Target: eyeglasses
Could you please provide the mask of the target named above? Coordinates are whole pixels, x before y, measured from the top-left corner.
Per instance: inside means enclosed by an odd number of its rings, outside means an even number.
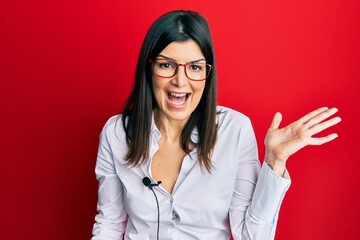
[[[170,78],[176,75],[180,66],[183,66],[186,77],[194,81],[202,81],[206,79],[209,75],[213,66],[202,61],[204,60],[191,62],[184,64],[180,64],[173,60],[164,58],[157,58],[155,59],[150,59],[149,62],[152,63],[152,72],[157,76],[165,78]]]

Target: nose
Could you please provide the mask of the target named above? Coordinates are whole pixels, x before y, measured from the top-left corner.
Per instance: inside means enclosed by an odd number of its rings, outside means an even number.
[[[187,85],[188,79],[185,73],[185,70],[186,66],[182,64],[178,64],[178,68],[176,74],[175,74],[173,79],[172,80],[172,84],[173,84],[178,87],[182,87]]]

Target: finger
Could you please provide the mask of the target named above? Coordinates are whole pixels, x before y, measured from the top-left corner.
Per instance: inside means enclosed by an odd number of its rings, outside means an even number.
[[[312,127],[309,131],[310,136],[311,136],[320,132],[330,127],[335,125],[340,122],[341,122],[341,118],[339,117],[335,117],[331,119],[324,122],[318,124]]]
[[[310,128],[319,123],[323,121],[333,115],[337,112],[338,112],[338,109],[336,108],[332,108],[328,110],[323,112],[312,118],[307,122],[305,124]]]
[[[324,107],[320,108],[307,114],[298,120],[301,124],[305,124],[307,122],[312,118],[321,113],[329,109],[327,108],[329,107]]]
[[[329,142],[337,138],[339,136],[335,133],[329,135],[328,136],[316,138],[311,138],[308,143],[308,145],[321,145]]]
[[[280,112],[276,112],[274,116],[271,124],[270,129],[277,129],[279,126],[282,120],[282,114]]]

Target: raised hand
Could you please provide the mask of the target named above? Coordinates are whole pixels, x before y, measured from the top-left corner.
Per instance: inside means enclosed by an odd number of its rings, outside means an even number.
[[[276,173],[282,176],[284,172],[287,159],[293,154],[308,145],[320,145],[334,140],[338,135],[334,133],[323,137],[311,137],[314,135],[330,127],[335,125],[341,121],[341,117],[335,117],[328,119],[330,117],[334,115],[338,110],[335,108],[322,107],[305,115],[305,116],[283,128],[278,128],[282,120],[282,116],[279,112],[275,114],[270,127],[268,130],[265,140],[266,151],[265,156],[265,162],[271,165],[271,166]]]

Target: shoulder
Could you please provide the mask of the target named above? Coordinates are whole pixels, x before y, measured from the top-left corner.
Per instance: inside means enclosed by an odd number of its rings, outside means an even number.
[[[231,153],[231,149],[239,153],[244,147],[249,146],[252,148],[257,146],[255,135],[253,128],[252,123],[249,117],[242,113],[232,109],[225,107],[220,106],[218,109],[218,119],[217,123],[218,127],[218,141],[217,143],[221,149],[228,149]]]
[[[234,125],[236,126],[243,127],[251,125],[251,122],[249,118],[244,114],[240,112],[230,108],[222,106],[217,106],[217,113],[218,111],[217,118],[217,123],[219,126],[219,128],[230,125]]]
[[[105,139],[109,142],[111,142],[114,140],[112,139],[123,140],[121,139],[125,140],[125,132],[123,128],[122,119],[122,115],[114,115],[107,120],[104,126],[100,135],[100,139],[102,140],[106,140]]]
[[[103,128],[103,132],[105,130],[107,131],[111,129],[114,129],[121,125],[122,125],[122,115],[113,115],[115,116],[111,116],[106,122]]]

